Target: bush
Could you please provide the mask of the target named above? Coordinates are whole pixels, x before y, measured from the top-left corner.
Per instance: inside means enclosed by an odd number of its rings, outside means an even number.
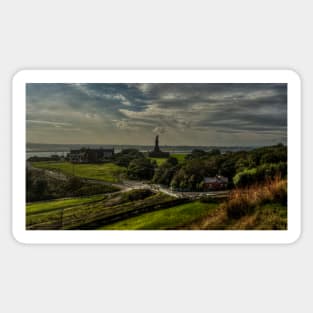
[[[154,193],[149,189],[136,189],[138,190],[133,190],[129,192],[125,193],[122,195],[123,201],[133,201],[142,200],[152,195]]]
[[[250,185],[251,185],[257,181],[257,175],[256,177],[257,171],[256,167],[252,169],[247,169],[241,172],[240,172],[234,176],[233,181],[236,187],[244,187]]]
[[[117,191],[119,191],[119,189],[113,186],[102,185],[98,184],[85,184],[87,185],[83,185],[79,188],[75,190],[72,190],[70,193],[71,196],[78,196],[78,197],[105,193],[111,193]]]
[[[238,173],[234,176],[233,181],[236,187],[246,187],[258,183],[266,182],[267,180],[271,180],[277,177],[285,178],[287,175],[287,163],[279,163],[277,164],[264,164],[252,169],[246,169]]]

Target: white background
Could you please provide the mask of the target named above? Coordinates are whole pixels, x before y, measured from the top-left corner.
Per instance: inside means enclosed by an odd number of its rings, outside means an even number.
[[[1,173],[0,245],[0,312],[7,312],[147,312],[296,312],[312,312],[313,248],[312,205],[310,179],[312,175],[312,124],[313,48],[311,37],[313,25],[310,1],[172,1],[50,1],[5,1],[0,3],[0,117],[1,151],[0,155]],[[181,69],[281,69],[290,68],[296,70],[302,78],[303,104],[303,146],[302,150],[303,168],[303,211],[302,237],[294,245],[232,246],[207,245],[199,246],[157,246],[53,245],[28,246],[16,243],[11,235],[10,180],[11,165],[10,142],[11,138],[10,125],[11,79],[16,70],[50,68],[79,69]]]

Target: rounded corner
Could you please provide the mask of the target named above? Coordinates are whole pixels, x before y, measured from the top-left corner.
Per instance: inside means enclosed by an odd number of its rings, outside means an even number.
[[[295,69],[287,69],[289,70],[285,70],[287,71],[289,76],[290,76],[292,80],[296,82],[297,82],[300,86],[302,81],[300,73]]]
[[[302,230],[300,229],[298,230],[293,234],[292,235],[290,239],[287,243],[289,245],[293,245],[295,244],[301,239],[302,235]]]
[[[16,232],[16,229],[12,228],[11,231],[11,235],[14,241],[19,244],[22,245],[24,245],[28,243],[22,239],[21,238],[20,234],[17,230]]]
[[[22,70],[17,70],[13,75],[11,80],[13,85],[17,82],[21,80],[23,80],[23,78],[28,74],[26,73],[30,71],[29,70],[21,69]]]

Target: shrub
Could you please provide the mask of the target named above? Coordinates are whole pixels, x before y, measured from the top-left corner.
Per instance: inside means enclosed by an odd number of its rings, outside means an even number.
[[[125,193],[122,195],[123,201],[133,201],[142,200],[152,195],[154,193],[149,189],[136,189],[138,190],[133,190],[129,192]]]
[[[252,169],[246,169],[238,173],[234,176],[233,181],[236,187],[244,187],[258,183],[262,183],[268,181],[266,180],[271,180],[278,176],[284,179],[287,175],[287,163],[279,163],[277,164],[264,164]]]
[[[250,185],[256,182],[257,178],[256,173],[257,175],[257,169],[255,168],[251,169],[247,169],[241,172],[240,172],[234,176],[233,181],[236,187],[242,187]]]

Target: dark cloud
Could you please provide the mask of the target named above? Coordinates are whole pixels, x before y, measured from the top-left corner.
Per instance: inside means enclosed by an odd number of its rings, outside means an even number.
[[[52,138],[55,143],[66,140],[61,136],[63,128],[69,142],[84,140],[93,143],[108,143],[108,140],[117,143],[126,143],[125,138],[136,143],[147,143],[153,133],[161,133],[169,145],[179,141],[184,137],[186,144],[231,144],[233,139],[232,134],[237,134],[236,141],[232,144],[266,144],[267,142],[286,140],[287,128],[287,84],[281,84],[106,84],[95,84],[27,84],[27,135],[29,141],[44,141],[47,137]],[[49,136],[45,136],[45,132],[50,132]],[[40,126],[44,131],[40,134]],[[58,130],[53,138],[54,130]],[[81,139],[77,136],[80,131]],[[72,128],[73,134],[69,135]]]

